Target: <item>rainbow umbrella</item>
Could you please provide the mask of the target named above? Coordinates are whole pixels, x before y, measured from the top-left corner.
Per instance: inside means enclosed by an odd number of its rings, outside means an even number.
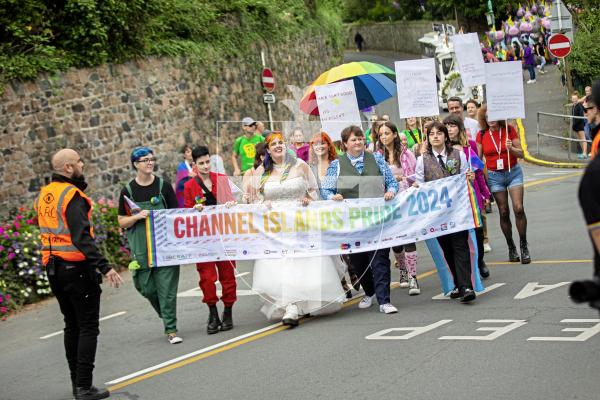
[[[396,92],[395,72],[389,68],[379,64],[368,62],[352,62],[337,66],[323,73],[309,86],[300,102],[300,109],[304,112],[311,115],[319,115],[315,92],[315,87],[346,80],[353,79],[359,108],[361,110],[380,103],[388,98],[393,97]]]

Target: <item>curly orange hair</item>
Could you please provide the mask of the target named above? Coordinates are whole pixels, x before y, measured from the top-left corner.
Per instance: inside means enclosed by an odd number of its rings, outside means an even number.
[[[328,148],[328,161],[330,162],[338,158],[337,154],[336,149],[331,139],[328,134],[322,131],[314,135],[313,136],[310,141],[309,164],[317,164],[318,158],[314,152],[313,148],[313,144],[317,142],[323,142],[327,144]]]

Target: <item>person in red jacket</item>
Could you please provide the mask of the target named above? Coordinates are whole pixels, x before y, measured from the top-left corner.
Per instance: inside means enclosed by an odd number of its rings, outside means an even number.
[[[200,277],[199,285],[203,293],[203,302],[209,306],[209,318],[207,326],[207,334],[216,334],[219,330],[226,331],[233,328],[232,307],[236,299],[235,261],[226,260],[197,263],[196,267]],[[192,173],[193,177],[184,184],[184,208],[194,208],[201,212],[205,207],[221,204],[231,207],[235,204],[228,178],[224,175],[211,172],[209,149],[205,146],[198,146],[192,150]],[[221,320],[219,317],[217,306],[218,298],[215,284],[218,279],[221,283],[222,289],[222,300],[225,307]]]

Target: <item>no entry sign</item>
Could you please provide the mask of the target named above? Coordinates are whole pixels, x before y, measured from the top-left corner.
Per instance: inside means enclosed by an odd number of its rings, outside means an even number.
[[[262,72],[262,85],[265,90],[269,92],[273,92],[275,85],[275,80],[273,74],[273,72],[268,68],[264,68]]]
[[[564,34],[556,33],[549,37],[548,44],[548,49],[551,55],[558,58],[563,58],[570,54],[572,48],[571,43],[568,37]]]

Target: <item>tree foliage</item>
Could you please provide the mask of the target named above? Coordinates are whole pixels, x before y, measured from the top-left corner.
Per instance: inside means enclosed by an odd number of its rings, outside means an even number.
[[[165,56],[183,56],[212,64],[231,56],[236,56],[250,51],[252,44],[260,41],[272,43],[287,40],[294,34],[326,33],[334,45],[341,46],[341,20],[338,14],[339,0],[75,0],[3,0],[0,4],[0,85],[11,79],[34,79],[39,72],[51,72],[72,67],[88,67],[107,62],[121,62],[148,55]]]
[[[577,29],[571,54],[566,58],[570,63],[573,74],[578,77],[580,81],[588,84],[595,80],[600,78],[600,26],[597,21],[600,21],[600,8],[597,4],[596,7],[581,8],[580,12],[574,15],[577,21]]]

